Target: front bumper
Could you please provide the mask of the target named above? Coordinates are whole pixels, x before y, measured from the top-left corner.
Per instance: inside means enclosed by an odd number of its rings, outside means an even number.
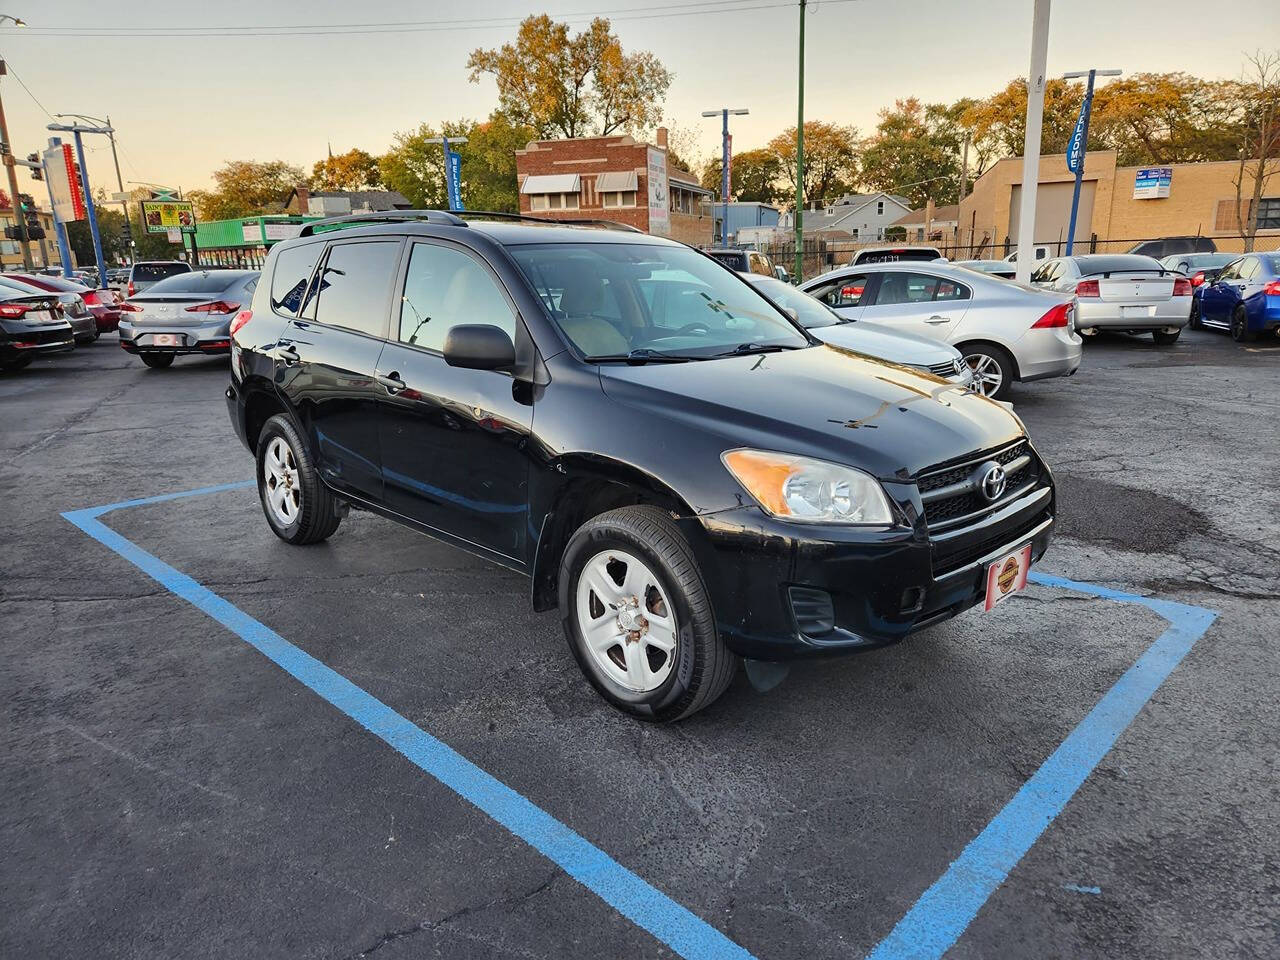
[[[1127,306],[1112,302],[1081,300],[1077,311],[1076,328],[1080,330],[1136,331],[1167,330],[1171,331],[1182,328],[1189,320],[1192,296],[1179,296],[1154,304]]]
[[[231,348],[228,319],[201,325],[170,325],[152,324],[138,325],[122,318],[119,324],[119,338],[121,347],[128,352],[136,354],[141,352],[156,353],[216,355],[229,355]],[[164,345],[155,344],[154,340],[157,335],[176,338],[176,344]]]
[[[891,495],[909,509],[914,500],[916,526],[886,531],[861,531],[854,528],[804,526],[775,520],[754,507],[699,518],[707,555],[702,558],[721,636],[733,652],[752,659],[779,660],[873,648],[900,641],[912,633],[956,615],[985,600],[986,565],[1030,543],[1033,563],[1045,554],[1054,528],[1054,490],[1045,468],[1044,481],[973,524],[929,537],[914,484],[885,484]]]

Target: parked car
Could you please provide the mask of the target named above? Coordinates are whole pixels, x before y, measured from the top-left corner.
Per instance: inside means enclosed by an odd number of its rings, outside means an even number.
[[[130,272],[129,268],[108,269],[107,280],[107,287],[122,295],[126,291]]]
[[[1005,279],[1014,279],[1016,275],[1016,267],[1007,260],[967,260],[956,262],[956,265],[988,275]]]
[[[18,370],[30,364],[36,356],[74,350],[74,335],[71,325],[63,316],[57,299],[48,294],[32,289],[26,292],[6,284],[0,286],[0,369],[6,372]]]
[[[93,343],[99,335],[95,319],[81,296],[77,293],[50,289],[47,285],[34,283],[20,275],[4,274],[0,276],[0,286],[7,290],[13,290],[27,298],[54,299],[57,315],[68,322],[72,328],[75,345]],[[42,276],[41,281],[51,279]]]
[[[741,656],[774,660],[876,647],[1004,594],[1046,550],[1057,512],[1051,474],[1012,412],[968,391],[938,390],[935,378],[823,346],[747,282],[689,247],[655,236],[584,226],[495,222],[432,211],[317,221],[273,247],[251,305],[235,319],[228,409],[236,432],[252,453],[266,523],[286,543],[308,545],[333,535],[349,505],[368,509],[532,577],[534,609],[558,608],[570,648],[589,681],[612,705],[646,720],[673,721],[703,709],[727,689]],[[712,298],[660,296],[652,278],[686,273],[712,290]]]
[[[1081,359],[1081,342],[1074,329],[1074,297],[1068,293],[1051,293],[986,275],[952,264],[951,263],[887,264],[842,268],[801,283],[800,288],[821,300],[844,318],[871,321],[901,331],[935,339],[956,346],[975,373],[974,389],[996,399],[1006,400],[1013,383],[1075,374]]]
[[[1033,244],[1033,263],[1038,263],[1051,256],[1052,254],[1048,245],[1038,244]],[[1008,263],[1017,263],[1017,251],[1016,249],[1003,258],[1003,262]]]
[[[960,386],[967,387],[973,383],[973,372],[957,349],[936,340],[901,332],[874,323],[842,317],[821,301],[789,284],[777,279],[751,274],[742,274],[771,300],[788,312],[814,336],[826,343],[897,364],[914,368]]]
[[[1197,236],[1179,236],[1139,242],[1127,251],[1127,254],[1147,256],[1158,259],[1178,254],[1201,253],[1211,253],[1217,251],[1216,245],[1211,238]]]
[[[1074,292],[1078,303],[1076,328],[1084,336],[1094,335],[1101,330],[1130,333],[1151,333],[1157,344],[1170,345],[1177,340],[1190,315],[1192,291],[1190,280],[1166,269],[1159,262],[1148,256],[1106,254],[1090,254],[1050,259],[1036,269],[1031,278],[1033,284],[1064,293]]]
[[[1189,253],[1172,255],[1164,258],[1160,261],[1165,268],[1185,275],[1190,279],[1193,290],[1208,281],[1212,281],[1224,267],[1239,257],[1239,253]]]
[[[79,282],[60,277],[38,276],[15,274],[14,276],[42,290],[61,293],[74,293],[79,295],[94,318],[96,329],[99,334],[116,330],[121,316],[120,299],[116,291],[108,289],[92,289]]]
[[[731,248],[718,248],[705,251],[707,255],[721,263],[730,269],[742,273],[753,273],[765,276],[774,276],[774,266],[767,255],[757,251]]]
[[[1222,269],[1213,280],[1196,289],[1191,308],[1189,324],[1192,328],[1206,327],[1228,329],[1236,342],[1247,342],[1265,334],[1274,334],[1280,331],[1280,254],[1255,254],[1242,255]]]
[[[885,263],[935,261],[943,259],[941,252],[935,248],[927,246],[885,246],[881,247],[869,247],[858,251],[848,265],[855,266],[864,264]]]
[[[192,269],[190,264],[182,261],[139,261],[130,266],[125,286],[126,297],[132,297],[164,279],[182,273],[190,273]]]
[[[138,355],[149,368],[164,368],[170,366],[178,354],[225,355],[231,351],[230,327],[234,318],[251,300],[259,275],[257,271],[221,270],[181,273],[164,279],[125,301],[119,329],[120,346],[128,352]]]

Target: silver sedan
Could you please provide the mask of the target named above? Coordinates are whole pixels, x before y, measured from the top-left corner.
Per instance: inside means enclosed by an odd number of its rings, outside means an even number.
[[[229,355],[231,351],[230,326],[238,313],[249,306],[259,275],[257,271],[233,270],[205,271],[180,273],[162,280],[124,302],[119,331],[120,344],[126,351],[138,355],[148,367],[161,368],[170,366],[178,354]]]
[[[1130,333],[1151,333],[1157,344],[1168,345],[1176,341],[1190,316],[1193,288],[1190,280],[1163,266],[1153,258],[1141,255],[1090,254],[1050,259],[1036,268],[1031,278],[1033,285],[1063,293],[1074,293],[1078,304],[1076,326],[1081,335],[1090,336],[1102,330]]]
[[[1013,382],[1074,375],[1081,361],[1081,341],[1074,329],[1075,298],[1069,294],[1044,291],[947,263],[925,262],[921,263],[888,263],[842,267],[805,282],[799,286],[845,318],[869,321],[901,332],[927,337],[956,347],[974,374],[974,389],[997,399],[1005,400]]]

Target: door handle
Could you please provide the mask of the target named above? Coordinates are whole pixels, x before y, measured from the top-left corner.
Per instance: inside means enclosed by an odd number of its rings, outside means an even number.
[[[951,318],[942,315],[934,314],[926,319],[925,322],[932,324],[936,324],[949,322]]]
[[[375,380],[385,388],[389,394],[393,395],[397,394],[406,389],[407,385],[399,376],[398,372],[394,371],[386,375],[375,373]]]
[[[298,352],[289,344],[282,344],[276,348],[274,352],[276,358],[288,365],[300,362],[301,358]]]

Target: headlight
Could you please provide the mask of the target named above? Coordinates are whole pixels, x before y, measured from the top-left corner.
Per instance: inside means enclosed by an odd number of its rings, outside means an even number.
[[[870,475],[850,467],[800,456],[739,448],[722,453],[722,463],[770,516],[793,522],[880,525],[892,524],[892,514],[887,497],[878,482]]]

